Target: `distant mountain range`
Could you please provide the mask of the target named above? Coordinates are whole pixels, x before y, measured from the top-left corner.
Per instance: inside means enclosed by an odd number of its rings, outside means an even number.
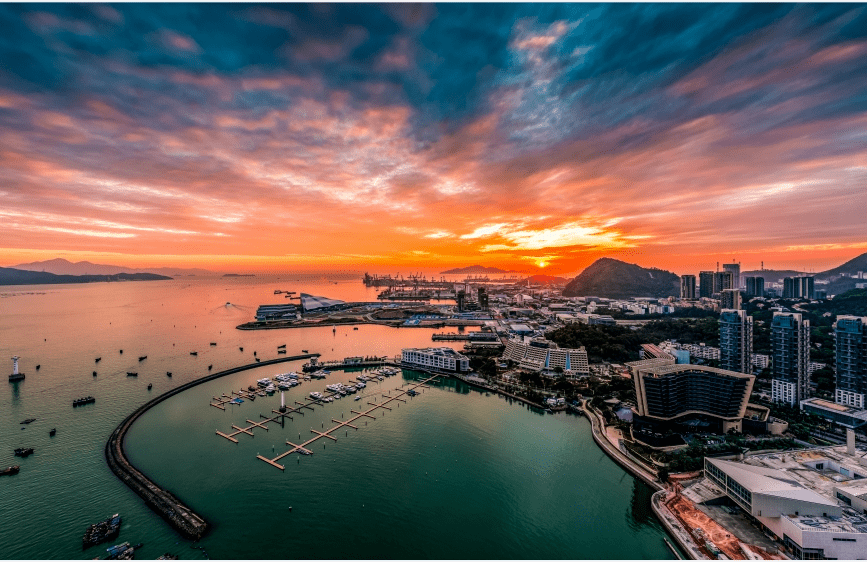
[[[661,298],[680,295],[680,278],[674,273],[654,268],[645,268],[610,258],[600,258],[588,267],[564,288],[563,296],[594,296],[610,298],[652,297]]]
[[[212,271],[202,269],[165,267],[142,269],[136,269],[113,265],[95,264],[87,261],[73,262],[60,258],[49,260],[29,263],[13,266],[14,269],[50,273],[57,275],[107,275],[143,273],[154,273],[173,276],[192,275],[213,275]]]
[[[169,280],[173,278],[171,277],[150,273],[121,273],[110,275],[60,275],[39,271],[30,271],[11,268],[0,268],[0,285],[19,285],[52,284],[84,283],[99,282],[136,281]]]
[[[865,281],[851,277],[859,272],[867,272],[867,253],[864,253],[834,268],[821,272],[803,272],[791,270],[754,270],[742,272],[742,276],[759,276],[764,278],[766,283],[781,283],[784,278],[808,275],[814,277],[817,282],[816,289],[823,289],[830,295],[838,295],[856,288],[856,283]]]
[[[467,266],[469,267],[451,269],[446,271],[441,272],[441,274],[476,274],[499,273],[514,273],[510,270],[505,270],[495,267],[488,267],[479,265]]]

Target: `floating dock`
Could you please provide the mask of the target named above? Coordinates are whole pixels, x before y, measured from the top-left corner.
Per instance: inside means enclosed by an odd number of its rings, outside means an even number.
[[[393,410],[386,405],[393,401],[406,402],[402,397],[419,387],[432,388],[426,384],[444,375],[436,374],[420,382],[411,384],[408,388],[399,390],[392,397],[391,392],[382,395],[386,400],[381,403],[367,402],[371,407],[363,412],[349,409],[355,416],[344,421],[332,420],[336,425],[325,431],[310,430],[315,436],[299,445],[286,440],[286,442],[291,448],[285,452],[271,459],[258,455],[256,458],[284,471],[286,467],[276,462],[293,453],[310,455],[314,452],[307,447],[322,437],[337,441],[337,439],[330,434],[344,427],[359,428],[351,423],[363,417],[373,420],[377,419],[371,413],[378,409]],[[296,407],[287,407],[285,412],[271,410],[276,416],[268,417],[259,415],[264,418],[262,422],[254,422],[248,419],[249,426],[243,428],[232,425],[233,432],[227,434],[216,430],[216,434],[238,444],[237,435],[244,434],[254,437],[253,428],[269,429],[266,424],[271,423],[278,423],[283,426],[284,418],[293,413],[299,413],[303,415],[303,408],[313,409],[313,405],[321,402],[321,399],[311,399],[306,402],[295,402]],[[331,394],[325,398],[335,395]]]

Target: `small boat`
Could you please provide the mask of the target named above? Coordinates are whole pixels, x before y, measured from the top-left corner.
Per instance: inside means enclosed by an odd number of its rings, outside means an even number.
[[[97,357],[95,360],[95,363],[97,363],[101,361],[101,357]]]
[[[29,418],[24,420],[19,424],[29,424],[37,420],[35,419],[37,418]]]
[[[239,347],[239,349],[242,353],[244,349],[243,347]]]
[[[147,389],[150,390],[151,390],[153,385],[151,384],[153,383],[149,383]]]
[[[281,349],[286,348],[286,344],[285,344],[278,346],[277,349]]]
[[[56,433],[56,428],[52,428],[49,433],[50,436],[54,436]]]
[[[139,363],[140,362],[146,359],[148,357],[146,356],[140,356],[138,359]]]
[[[126,372],[127,376],[133,376],[137,377],[138,375],[138,373],[136,372]]]
[[[281,349],[283,350],[278,350],[277,353],[280,354],[285,354],[287,353],[285,349]]]
[[[258,358],[255,358],[255,360],[257,363],[262,361]]]
[[[217,343],[215,342],[210,342],[210,346],[217,346]]]
[[[304,353],[308,353],[308,350],[306,349],[302,349],[303,354]]]
[[[198,353],[194,351],[195,352],[190,352],[190,355],[193,356],[197,356],[198,354]]]
[[[0,470],[0,476],[5,475],[12,475],[16,474],[20,471],[20,467],[18,465],[14,465],[2,470]]]
[[[172,372],[167,372],[166,375],[167,377],[171,378],[172,376]]]
[[[357,331],[358,329],[358,327],[355,327],[352,329]]]
[[[92,376],[97,376],[97,372],[95,371],[93,371],[92,374]]]
[[[256,387],[252,385],[248,386],[248,391],[253,392],[257,391],[257,387]]]
[[[83,406],[84,405],[88,404],[95,403],[95,398],[91,396],[87,396],[89,397],[80,398],[73,401],[73,407]]]
[[[35,369],[38,371],[41,367],[41,365],[39,364],[37,365],[36,365]]]
[[[119,351],[120,354],[123,354],[123,350],[121,348]]]
[[[14,450],[14,455],[20,457],[25,458],[31,454],[33,454],[34,450],[33,448],[18,448]]]
[[[304,449],[299,449],[299,451],[298,452],[303,455],[309,455],[313,454],[309,451]]]
[[[129,542],[126,542],[113,546],[107,549],[109,555],[106,559],[112,560],[119,559],[125,552],[131,548]]]
[[[358,401],[362,398],[361,396],[357,396],[353,399],[356,401]]]
[[[209,365],[208,368],[209,371],[212,370],[213,365]]]
[[[257,356],[257,352],[255,350],[254,353],[254,357]]]

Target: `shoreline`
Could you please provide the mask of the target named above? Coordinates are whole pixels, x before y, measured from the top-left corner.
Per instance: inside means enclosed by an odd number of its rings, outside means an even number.
[[[664,504],[660,505],[660,498],[666,495],[666,488],[646,471],[640,468],[623,453],[615,448],[605,436],[601,434],[600,427],[604,427],[597,414],[585,404],[581,406],[591,425],[591,435],[599,448],[622,468],[654,489],[650,502],[652,510],[668,534],[691,559],[698,560],[704,559],[696,553],[695,549],[687,537],[682,536],[683,530],[669,519],[663,511],[669,511]]]
[[[129,429],[136,420],[154,406],[175,395],[188,389],[224,376],[268,365],[319,357],[319,353],[312,353],[286,357],[248,364],[211,374],[176,387],[150,400],[137,408],[122,421],[109,436],[105,446],[104,452],[107,463],[114,474],[143,499],[145,503],[186,539],[195,540],[201,539],[210,529],[209,524],[173,494],[155,483],[133,465],[125,455],[124,440]]]

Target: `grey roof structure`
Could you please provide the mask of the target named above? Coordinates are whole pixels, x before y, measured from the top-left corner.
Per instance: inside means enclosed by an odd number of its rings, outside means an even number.
[[[345,302],[340,300],[325,298],[327,297],[316,296],[304,293],[300,294],[302,308],[305,312],[320,309],[328,308],[345,304]]]

